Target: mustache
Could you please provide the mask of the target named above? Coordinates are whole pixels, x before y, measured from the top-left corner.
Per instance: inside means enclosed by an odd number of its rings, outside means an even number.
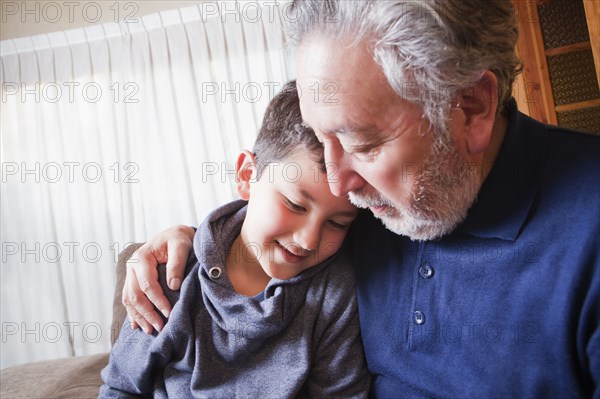
[[[348,195],[350,202],[355,206],[362,208],[378,207],[382,206],[395,207],[393,203],[388,199],[378,194],[369,194],[358,192],[350,192]]]

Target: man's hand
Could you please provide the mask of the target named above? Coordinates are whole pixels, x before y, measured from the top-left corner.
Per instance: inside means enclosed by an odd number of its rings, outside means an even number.
[[[154,329],[161,331],[164,324],[162,319],[153,306],[160,310],[163,315],[167,318],[171,310],[171,305],[158,282],[158,275],[157,268],[158,264],[166,263],[167,273],[167,282],[170,289],[175,290],[179,289],[182,281],[189,253],[193,246],[192,241],[195,233],[193,228],[181,225],[163,231],[140,247],[127,262],[127,271],[122,296],[122,302],[126,309],[133,329],[140,327],[149,335]]]

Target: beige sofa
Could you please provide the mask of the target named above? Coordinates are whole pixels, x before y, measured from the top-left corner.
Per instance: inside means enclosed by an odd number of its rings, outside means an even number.
[[[37,362],[11,367],[0,371],[0,398],[4,399],[13,398],[96,398],[101,384],[100,373],[101,369],[105,367],[108,362],[108,353]],[[114,295],[113,306],[113,324],[121,325],[125,319],[126,313],[121,301],[121,293],[125,277],[125,262],[141,244],[134,244],[123,250],[119,256],[117,266],[117,282]],[[118,337],[118,333],[113,336],[113,344]]]

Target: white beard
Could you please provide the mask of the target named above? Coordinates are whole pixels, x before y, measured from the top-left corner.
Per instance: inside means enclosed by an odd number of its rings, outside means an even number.
[[[465,161],[457,150],[454,142],[435,142],[430,155],[422,166],[420,173],[416,176],[410,197],[410,204],[394,204],[379,193],[349,192],[349,199],[356,206],[365,208],[385,205],[389,207],[383,214],[376,215],[389,230],[397,234],[406,236],[413,240],[431,240],[439,238],[451,232],[466,218],[468,210],[474,202],[482,183],[481,175],[477,169],[471,166]]]

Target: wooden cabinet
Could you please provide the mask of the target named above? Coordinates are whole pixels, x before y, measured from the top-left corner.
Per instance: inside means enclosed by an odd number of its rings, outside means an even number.
[[[520,109],[534,118],[547,123],[600,134],[600,0],[513,0],[517,10],[520,33],[517,50],[523,62],[523,74],[519,76],[515,85],[514,94]]]

